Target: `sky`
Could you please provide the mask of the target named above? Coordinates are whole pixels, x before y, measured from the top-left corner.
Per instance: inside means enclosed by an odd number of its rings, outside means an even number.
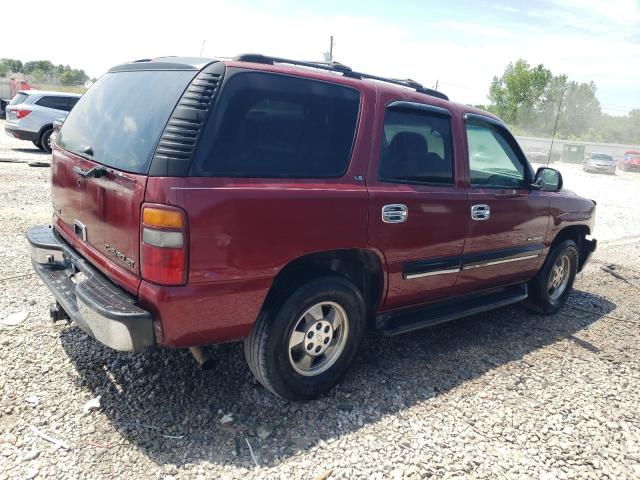
[[[59,0],[52,9],[50,0],[30,0],[28,12],[49,12],[44,15],[25,13],[3,23],[0,57],[17,58],[23,61],[45,59],[83,69],[91,76],[99,77],[112,66],[135,59],[172,55],[213,57],[252,52],[306,60],[321,60],[328,49],[330,34],[335,37],[334,58],[356,70],[397,78],[412,78],[432,88],[435,84],[454,101],[471,104],[486,104],[488,89],[493,76],[501,74],[509,62],[522,58],[534,65],[542,63],[555,74],[565,74],[577,82],[595,82],[599,99],[606,114],[621,115],[640,106],[640,0],[441,1],[417,0],[314,0],[235,0],[111,1],[105,2]]]

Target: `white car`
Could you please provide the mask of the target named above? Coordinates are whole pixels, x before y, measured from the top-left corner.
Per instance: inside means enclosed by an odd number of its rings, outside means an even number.
[[[612,156],[604,153],[593,152],[587,155],[586,154],[583,164],[583,170],[587,172],[602,172],[611,174],[615,174],[616,170],[616,162]]]
[[[63,121],[69,112],[77,102],[81,95],[72,93],[31,90],[24,90],[17,93],[6,108],[6,116],[5,131],[8,135],[21,140],[32,141],[35,146],[44,151],[51,152],[51,135],[53,131],[53,125],[56,120]]]

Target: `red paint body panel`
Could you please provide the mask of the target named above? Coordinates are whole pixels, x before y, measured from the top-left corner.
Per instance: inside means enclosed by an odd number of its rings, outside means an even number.
[[[369,213],[369,243],[385,253],[388,278],[388,291],[380,310],[385,311],[428,302],[448,295],[456,283],[457,273],[407,280],[403,278],[403,267],[407,262],[444,257],[458,256],[462,254],[465,238],[467,199],[465,192],[457,186],[445,187],[393,183],[378,181],[377,176],[383,133],[382,128],[386,106],[395,101],[401,100],[425,103],[444,108],[452,113],[452,131],[454,142],[454,170],[459,178],[462,167],[461,146],[457,143],[461,136],[459,122],[454,121],[459,110],[447,102],[431,97],[425,102],[424,96],[410,90],[398,91],[380,91],[377,107],[377,126],[372,136],[373,147],[367,181],[370,196]],[[406,222],[395,224],[382,223],[381,212],[383,206],[395,203],[406,204],[409,214]]]
[[[542,244],[545,238],[549,219],[549,198],[546,192],[531,190],[494,190],[468,189],[467,224],[467,237],[463,254],[471,254],[494,250],[522,247],[535,244]],[[457,293],[467,293],[531,279],[538,270],[541,264],[542,256],[535,258],[462,271],[458,278]],[[491,208],[491,218],[487,221],[472,221],[469,213],[472,205],[485,204]]]
[[[229,67],[277,72],[348,85],[361,91],[361,108],[351,162],[342,179],[260,179],[209,177],[149,177],[110,170],[104,178],[79,180],[74,165],[86,170],[97,164],[55,147],[52,164],[52,196],[56,213],[54,225],[65,239],[110,279],[138,298],[139,305],[151,312],[156,323],[158,344],[173,347],[204,345],[240,339],[250,332],[276,275],[293,260],[312,253],[344,249],[367,249],[381,259],[383,287],[376,313],[427,303],[438,299],[531,278],[544,259],[409,280],[401,276],[406,262],[450,257],[535,243],[545,243],[544,255],[558,232],[567,225],[593,226],[593,202],[564,192],[551,194],[533,191],[500,192],[470,189],[464,112],[485,112],[415,92],[411,89],[290,66],[226,62]],[[446,187],[383,183],[376,179],[385,106],[395,100],[423,102],[450,110],[454,151],[455,185]],[[186,286],[159,286],[139,277],[140,209],[143,202],[179,207],[187,213],[188,278]],[[381,207],[390,203],[405,203],[410,211],[406,224],[384,224],[381,219]],[[492,222],[471,222],[470,206],[477,202],[491,204]],[[87,242],[82,241],[73,231],[75,218],[87,225]],[[105,242],[134,261],[133,267],[106,252]]]
[[[53,151],[52,164],[52,199],[57,216],[65,225],[73,233],[74,221],[79,221],[87,227],[86,243],[95,250],[124,269],[139,275],[139,257],[140,239],[139,234],[140,208],[143,200],[147,180],[146,176],[123,172],[107,167],[107,174],[100,178],[84,178],[72,169],[78,167],[86,171],[100,164],[63,150],[56,146]],[[110,254],[106,249],[107,243],[132,261],[134,266]]]

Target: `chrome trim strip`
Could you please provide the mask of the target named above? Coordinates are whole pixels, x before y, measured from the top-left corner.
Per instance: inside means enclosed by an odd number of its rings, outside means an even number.
[[[411,279],[433,276],[442,274],[457,273],[461,270],[458,266],[456,268],[437,270],[430,271],[426,272],[409,274],[406,274],[404,278],[408,280]]]
[[[510,258],[498,260],[489,261],[473,263],[474,264],[463,265],[463,270],[473,269],[488,266],[490,266],[507,263],[523,260],[531,259],[539,257],[539,254],[532,254],[534,255],[529,255]]]

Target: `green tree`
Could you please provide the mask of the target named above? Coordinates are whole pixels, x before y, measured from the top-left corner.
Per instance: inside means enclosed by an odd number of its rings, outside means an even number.
[[[552,78],[552,73],[541,64],[532,68],[526,60],[520,59],[514,63],[510,63],[503,74],[499,77],[494,77],[491,84],[488,97],[491,103],[490,109],[507,123],[513,125],[518,125],[530,121],[533,114],[539,106],[544,97],[545,92]]]
[[[24,63],[24,73],[30,74],[37,70],[41,71],[46,75],[53,75],[54,66],[51,61],[45,60],[38,60],[36,61],[32,61]]]
[[[22,61],[14,59],[2,58],[0,61],[0,68],[4,68],[9,71],[14,72],[22,72],[23,66]]]

